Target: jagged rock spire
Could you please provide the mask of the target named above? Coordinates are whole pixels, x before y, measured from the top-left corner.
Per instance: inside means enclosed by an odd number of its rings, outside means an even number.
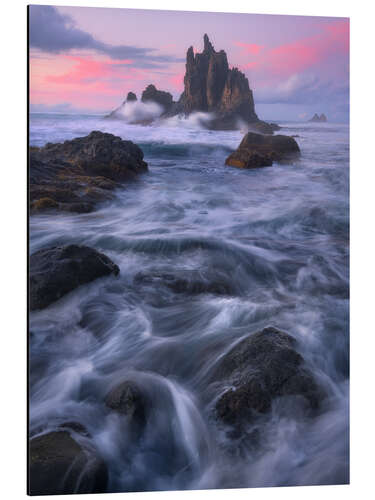
[[[225,51],[216,52],[207,34],[203,34],[204,48],[202,52],[194,54],[192,46],[187,50],[186,69],[184,80],[185,87],[179,102],[179,108],[186,114],[197,111],[213,112],[223,117],[230,116],[240,118],[247,122],[253,122],[259,120],[255,113],[253,97],[246,76],[237,69],[229,69],[227,58]]]
[[[215,52],[214,49],[213,45],[211,43],[207,34],[204,34],[204,38],[203,36],[204,42],[204,52],[207,53]]]

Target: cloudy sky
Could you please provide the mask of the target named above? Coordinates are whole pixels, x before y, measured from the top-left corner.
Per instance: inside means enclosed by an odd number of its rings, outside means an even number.
[[[106,112],[118,106],[130,90],[139,95],[148,84],[153,83],[160,89],[170,91],[177,100],[182,90],[186,51],[191,44],[197,52],[202,50],[204,33],[208,34],[216,50],[225,49],[230,66],[236,66],[246,74],[254,93],[256,110],[260,118],[305,120],[313,113],[326,113],[332,121],[347,121],[349,116],[349,19],[340,18],[159,11],[102,8],[35,6],[29,7],[30,86],[30,105],[32,111],[73,112]]]

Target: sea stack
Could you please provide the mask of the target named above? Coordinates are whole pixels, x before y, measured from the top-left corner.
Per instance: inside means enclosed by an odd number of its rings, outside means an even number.
[[[216,112],[223,116],[236,115],[249,123],[259,120],[255,112],[253,96],[247,77],[236,68],[230,69],[225,51],[216,52],[206,33],[204,39],[204,52],[194,54],[193,47],[188,48],[186,60],[186,71],[184,79],[184,91],[180,98],[179,103],[183,111],[188,114],[194,111]]]
[[[237,68],[230,68],[225,50],[216,51],[205,33],[203,52],[194,54],[193,46],[188,49],[186,57],[186,69],[184,79],[184,90],[177,102],[173,101],[172,95],[168,92],[159,90],[152,84],[148,85],[142,94],[141,101],[145,103],[152,102],[161,106],[163,110],[159,118],[169,118],[177,115],[186,116],[196,112],[210,113],[207,118],[201,121],[201,125],[207,128],[217,130],[234,130],[242,128],[246,128],[251,131],[266,134],[272,134],[276,130],[281,129],[278,125],[260,120],[255,111],[253,94],[246,76]],[[121,111],[127,102],[137,99],[134,93],[130,92],[125,102],[107,117],[112,118],[123,118]],[[131,123],[144,123],[143,119]],[[130,99],[130,95],[135,97]]]
[[[262,121],[256,115],[252,90],[250,88],[248,80],[244,74],[236,68],[229,68],[226,52],[222,50],[216,52],[206,33],[204,34],[204,52],[194,54],[193,47],[188,48],[186,59],[186,71],[184,79],[184,90],[177,105],[178,112],[188,115],[194,112],[212,112],[215,118],[211,121],[210,128],[227,130],[239,128],[239,125],[244,124],[256,129],[262,127],[262,133],[271,133],[277,128]]]
[[[125,103],[126,102],[132,102],[137,101],[137,97],[135,93],[131,92],[128,93]]]
[[[325,114],[323,113],[319,116],[316,112],[313,117],[308,121],[310,122],[319,123],[323,123],[327,122],[327,118]]]

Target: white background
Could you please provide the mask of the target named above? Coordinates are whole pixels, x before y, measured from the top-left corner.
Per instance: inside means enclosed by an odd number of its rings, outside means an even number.
[[[282,0],[266,0],[258,3],[241,0],[181,0],[177,3],[170,0],[140,0],[136,2],[93,0],[68,1],[56,0],[56,4],[107,7],[195,10],[351,17],[351,486],[281,488],[234,490],[217,490],[194,492],[171,492],[106,495],[87,495],[81,498],[140,500],[165,499],[207,500],[232,498],[237,499],[316,499],[336,498],[342,500],[375,498],[375,464],[374,455],[375,411],[374,398],[375,370],[374,269],[375,265],[374,236],[375,164],[374,63],[374,9],[371,1],[360,0],[349,2],[328,0],[300,1]],[[26,487],[26,229],[26,0],[3,0],[1,4],[1,36],[0,151],[0,215],[1,219],[0,270],[0,326],[1,357],[0,364],[0,433],[0,496],[6,500],[24,498]]]

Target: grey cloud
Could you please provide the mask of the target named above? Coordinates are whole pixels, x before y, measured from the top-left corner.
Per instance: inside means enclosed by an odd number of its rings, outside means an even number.
[[[264,88],[254,92],[255,102],[266,104],[303,104],[307,105],[311,104],[332,102],[341,103],[347,101],[349,97],[349,89],[347,85],[338,85],[320,80],[316,75],[300,75],[294,75],[287,80],[271,88]]]
[[[148,68],[160,67],[165,64],[184,61],[182,59],[171,56],[155,54],[155,49],[124,45],[115,45],[107,44],[98,40],[90,34],[76,27],[72,18],[69,16],[61,14],[55,7],[51,6],[31,5],[29,8],[29,47],[49,53],[60,53],[64,51],[75,49],[90,49],[107,55],[113,59],[132,59],[137,67]]]

